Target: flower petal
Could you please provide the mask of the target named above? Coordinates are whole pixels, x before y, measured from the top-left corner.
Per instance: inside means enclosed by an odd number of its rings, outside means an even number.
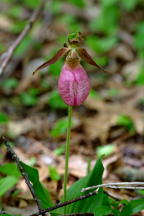
[[[33,75],[38,71],[52,64],[53,64],[63,56],[67,53],[69,53],[67,52],[71,49],[67,48],[61,48],[56,54],[56,55],[49,60],[44,63],[37,68],[33,73]]]
[[[105,72],[109,73],[111,73],[107,71],[97,64],[92,58],[86,50],[87,49],[81,48],[77,48],[77,51],[79,55],[83,60],[92,65],[95,66],[99,69]]]
[[[86,72],[82,66],[80,64],[78,65],[74,68],[69,67],[69,65],[68,64],[64,64],[59,78],[58,85],[59,94],[60,94],[65,103],[71,106],[78,106],[83,103],[86,99],[89,93],[90,89],[90,82]]]

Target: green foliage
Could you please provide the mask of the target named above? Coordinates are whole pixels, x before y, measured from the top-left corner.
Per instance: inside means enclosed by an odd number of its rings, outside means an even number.
[[[140,71],[137,76],[135,82],[135,84],[139,86],[144,85],[144,69],[143,66],[140,70]]]
[[[99,93],[93,89],[92,88],[89,94],[89,96],[98,100],[101,100],[102,98],[100,94],[101,93]]]
[[[118,117],[117,124],[124,127],[130,132],[135,132],[135,127],[134,123],[130,117],[125,115],[121,115]]]
[[[23,105],[28,106],[33,106],[37,104],[38,100],[39,89],[33,88],[29,89],[27,92],[23,92],[20,94],[20,98]]]
[[[52,204],[52,203],[49,192],[48,192],[40,182],[39,179],[39,175],[37,169],[29,166],[26,164],[22,162],[21,163],[21,164],[23,168],[27,174],[29,179],[32,184],[32,186],[34,190],[36,195],[40,201],[41,203],[41,207],[43,208],[47,208],[51,206]]]
[[[109,60],[107,56],[97,56],[99,57],[94,57],[95,62],[99,65],[104,66],[108,64]]]
[[[63,63],[63,60],[62,59],[56,62],[56,63],[49,66],[49,72],[54,76],[58,77],[60,74]]]
[[[4,52],[6,48],[4,47],[6,46],[2,43],[0,43],[0,53]]]
[[[5,89],[10,89],[10,90],[16,87],[17,87],[18,83],[18,80],[15,78],[9,78],[5,80],[4,80],[2,84],[2,87]]]
[[[109,1],[103,1],[101,7],[101,11],[100,15],[91,21],[89,26],[92,31],[97,32],[97,31],[102,32],[108,35],[113,35],[117,32],[118,26],[118,22],[120,13],[119,8],[116,4],[107,4],[105,3]]]
[[[61,145],[60,147],[55,149],[54,151],[55,155],[59,156],[60,155],[64,153],[65,151],[65,145]]]
[[[67,106],[63,101],[58,93],[59,92],[55,90],[53,91],[52,91],[48,99],[48,104],[49,104],[51,108],[56,109],[65,109]]]
[[[52,180],[56,181],[60,180],[61,177],[58,172],[56,168],[57,167],[51,166],[47,167],[49,168],[49,175]]]
[[[13,18],[17,19],[21,16],[22,12],[22,7],[18,5],[14,5],[16,6],[13,6],[10,8],[9,9],[7,12],[7,14]]]
[[[22,20],[14,22],[12,26],[11,27],[11,32],[17,34],[21,32],[24,28],[26,24],[26,21],[23,21]],[[23,42],[22,41],[22,43],[23,43]],[[21,45],[20,44],[20,46],[21,46]]]
[[[15,176],[14,177],[19,179],[21,175],[16,165],[17,164],[11,163],[7,163],[5,164],[0,166],[0,172],[7,175],[11,176]]]
[[[13,215],[8,214],[4,213],[6,214],[0,214],[2,216],[15,216]]]
[[[68,0],[69,3],[73,4],[78,7],[82,8],[85,7],[85,0]]]
[[[0,173],[7,175],[7,176],[0,179],[0,196],[4,195],[6,192],[12,188],[13,188],[13,187],[19,180],[21,175],[17,167],[14,163],[7,163],[5,164],[0,166]]]
[[[127,203],[122,210],[120,214],[120,216],[130,216],[135,214],[139,212],[144,209],[144,199],[136,199],[138,200],[133,200]]]
[[[95,50],[95,52],[100,54],[109,50],[114,47],[117,43],[117,38],[112,36],[110,37],[100,38],[96,36],[89,36],[91,37],[87,38],[86,42],[88,47],[90,47],[94,52]]]
[[[108,144],[110,145],[106,145],[97,147],[96,152],[98,157],[107,156],[114,152],[115,148],[115,144]]]
[[[144,35],[144,22],[142,21],[143,22],[139,22],[136,27],[136,32],[134,36],[134,44],[136,48],[138,51],[139,56],[142,58],[144,58],[144,39],[143,41]]]
[[[81,29],[81,25],[80,24],[77,20],[75,16],[70,14],[65,14],[59,18],[59,23],[61,23],[65,25],[66,25],[69,30],[69,32],[77,32],[79,28],[80,29]]]
[[[40,0],[22,0],[25,5],[29,8],[32,9],[37,8],[40,3]]]
[[[13,176],[6,176],[8,177],[4,177],[0,179],[0,196],[1,196],[7,192],[9,190],[18,182],[18,179]]]
[[[127,1],[123,0],[119,0],[123,7],[124,8],[128,11],[130,11],[134,10],[137,5],[138,5],[140,1],[138,0],[125,0]]]
[[[60,12],[62,4],[61,3],[59,0],[55,0],[55,2],[56,3],[52,4],[51,5],[52,14],[56,14],[56,15]]]
[[[84,213],[90,212],[95,214],[96,215],[108,215],[111,211],[111,210],[108,205],[107,195],[104,194],[102,189],[100,189],[97,194],[96,196],[91,197],[84,200],[79,201],[75,203],[68,205],[66,209],[66,213],[79,213],[86,212]],[[96,163],[94,167],[90,173],[85,177],[76,182],[69,188],[67,196],[67,199],[70,200],[80,196],[84,194],[81,191],[82,188],[94,185],[101,184],[102,182],[103,166],[101,160],[99,159]],[[65,208],[62,208],[54,212],[61,214],[63,213],[64,209]]]
[[[0,124],[3,124],[8,122],[9,120],[8,116],[4,113],[2,112],[0,112]]]
[[[106,7],[114,5],[119,1],[117,0],[100,0],[102,7]]]
[[[61,119],[57,121],[54,127],[51,131],[52,132],[50,132],[53,137],[57,137],[65,133],[67,128],[68,122],[68,120],[66,119]]]
[[[120,93],[119,89],[113,88],[109,89],[107,92],[108,96],[113,97],[118,96]]]
[[[15,56],[17,57],[21,56],[32,46],[33,42],[33,38],[30,36],[26,36],[22,41],[21,43],[17,48],[15,52]]]

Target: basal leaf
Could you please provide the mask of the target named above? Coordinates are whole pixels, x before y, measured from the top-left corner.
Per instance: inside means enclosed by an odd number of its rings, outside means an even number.
[[[17,164],[11,163],[7,163],[5,164],[0,166],[0,172],[5,174],[8,175],[13,176],[19,179],[19,178],[21,175],[16,165]]]
[[[103,171],[104,169],[100,158],[96,163],[94,167],[90,173],[85,177],[81,179],[72,185],[69,189],[67,195],[67,200],[71,200],[82,195],[86,194],[87,193],[82,193],[81,190],[82,188],[87,187],[94,185],[101,184],[102,182],[102,177]],[[94,213],[98,207],[102,206],[103,200],[103,192],[102,187],[95,196],[85,199],[69,205],[66,208],[66,213],[83,213],[81,212],[88,213],[86,212]],[[55,211],[55,213],[60,213],[60,214],[64,212],[64,208],[60,208],[59,210]]]
[[[18,179],[13,176],[6,176],[8,177],[1,178],[0,181],[0,196],[2,196],[4,194],[10,189],[17,183]]]
[[[30,181],[37,197],[40,201],[42,209],[43,208],[47,208],[51,206],[52,204],[52,203],[49,192],[48,192],[40,182],[39,179],[39,175],[37,169],[29,166],[26,164],[22,162],[21,163],[21,164],[23,168],[27,174]]]
[[[139,199],[130,201],[127,205],[126,204],[121,212],[120,216],[130,216],[139,212],[142,210],[144,210],[144,197],[143,199]]]

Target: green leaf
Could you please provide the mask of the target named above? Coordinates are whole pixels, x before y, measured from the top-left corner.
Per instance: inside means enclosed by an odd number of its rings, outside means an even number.
[[[144,85],[144,70],[142,67],[140,71],[140,73],[139,71],[137,78],[136,76],[135,84],[139,86],[143,85],[142,86]]]
[[[135,131],[135,127],[134,123],[130,117],[125,115],[121,115],[118,117],[117,124],[124,127],[125,127],[128,131],[133,132]]]
[[[18,84],[18,80],[14,78],[11,78],[4,80],[2,84],[2,87],[6,89],[10,89],[15,88]]]
[[[37,8],[39,6],[40,0],[23,0],[24,4],[31,9]]]
[[[58,156],[64,153],[65,151],[65,145],[62,145],[54,150],[54,153]]]
[[[101,3],[103,7],[106,7],[111,6],[118,2],[118,0],[100,0]]]
[[[128,1],[122,0],[121,3],[126,10],[130,11],[134,10],[137,5],[139,2],[139,0],[126,0]]]
[[[16,57],[20,57],[21,56],[31,47],[32,47],[32,46],[34,43],[34,39],[30,36],[26,36],[22,41],[18,47],[17,48],[14,54]],[[21,30],[24,28],[25,24],[20,31],[21,33]]]
[[[60,180],[61,177],[60,176],[56,168],[56,167],[51,166],[47,167],[49,168],[49,175],[51,179],[56,181]]]
[[[142,210],[144,210],[144,199],[136,199],[138,200],[134,200],[130,201],[127,205],[125,205],[120,214],[120,216],[130,216],[139,212]]]
[[[59,23],[62,23],[62,25],[66,25],[69,30],[69,32],[77,32],[78,29],[81,29],[80,21],[79,23],[78,21],[74,15],[68,14],[64,14],[63,16],[59,18]]]
[[[109,50],[116,45],[117,41],[117,38],[116,37],[112,37],[102,38],[92,36],[88,38],[87,41],[87,45],[93,50],[98,53],[101,53],[105,52]]]
[[[63,101],[60,96],[58,92],[59,91],[53,90],[55,91],[52,91],[50,95],[48,100],[48,104],[54,109],[65,109],[67,106]]]
[[[26,24],[26,21],[18,21],[14,22],[11,26],[11,32],[17,34],[21,32],[24,28]],[[23,39],[22,44],[23,42],[23,41],[26,39]],[[20,44],[20,46],[21,46],[21,45]]]
[[[58,77],[60,73],[63,63],[63,60],[60,59],[60,60],[49,66],[49,72],[54,76]]]
[[[18,179],[13,176],[6,176],[8,177],[1,178],[0,181],[0,196],[2,196],[4,194],[15,185],[18,181]]]
[[[136,32],[134,36],[134,44],[137,49],[140,56],[144,57],[144,39],[143,41],[144,35],[144,21],[140,22],[136,25]]]
[[[68,3],[69,1],[72,5],[73,4],[78,7],[83,8],[85,5],[85,0],[68,0]]]
[[[33,106],[37,104],[38,100],[38,98],[34,95],[32,95],[28,92],[24,92],[20,94],[20,97],[23,104],[27,106]]]
[[[91,30],[95,32],[96,31],[102,32],[106,34],[111,36],[116,34],[118,27],[118,21],[120,13],[119,7],[117,7],[117,5],[112,4],[114,5],[107,5],[109,6],[102,5],[102,9],[100,14],[98,18],[97,17],[89,22],[89,26]]]
[[[102,157],[103,155],[107,156],[114,152],[115,148],[115,144],[108,144],[110,145],[101,146],[97,147],[96,152],[98,157]]]
[[[4,213],[6,214],[0,214],[0,216],[15,216],[13,215],[8,214]]]
[[[61,119],[57,121],[54,127],[51,131],[52,132],[50,132],[53,137],[57,137],[65,133],[67,128],[68,122],[68,120],[66,119]]]
[[[5,174],[8,175],[13,176],[19,179],[19,178],[21,175],[16,165],[17,164],[11,163],[7,163],[5,164],[0,166],[0,172]]]
[[[10,8],[9,9],[7,13],[8,15],[12,17],[17,19],[20,18],[21,15],[23,11],[22,12],[22,7],[18,5],[16,5]]]
[[[48,192],[40,182],[39,179],[39,175],[37,169],[29,166],[26,164],[22,162],[20,162],[23,168],[27,174],[29,179],[32,184],[33,189],[34,189],[36,195],[40,201],[41,207],[43,208],[47,208],[51,206],[52,204],[52,203],[49,192]]]
[[[7,123],[9,120],[8,116],[4,113],[2,112],[0,112],[0,124]]]
[[[107,92],[107,93],[109,97],[114,97],[119,95],[120,93],[119,89],[114,88],[110,88]]]
[[[102,182],[102,177],[103,171],[104,169],[100,158],[96,163],[94,167],[90,173],[85,177],[74,183],[69,189],[67,193],[67,200],[71,200],[84,194],[86,193],[82,193],[81,190],[82,188],[87,187],[94,185],[101,184]],[[100,216],[99,211],[101,212],[102,210],[102,208],[100,208],[102,205],[104,201],[104,196],[102,188],[98,191],[97,195],[91,197],[77,202],[72,204],[68,205],[66,209],[66,213],[80,213],[84,212],[86,213],[88,212],[95,213]],[[65,208],[63,208],[60,209],[54,212],[62,214]],[[97,209],[99,208],[99,210],[97,213]],[[109,211],[108,209],[107,211]],[[104,209],[104,206],[103,207]],[[106,212],[106,209],[105,210]]]

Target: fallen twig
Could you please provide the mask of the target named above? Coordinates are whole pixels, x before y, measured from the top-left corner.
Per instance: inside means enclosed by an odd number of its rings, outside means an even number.
[[[97,194],[97,193],[98,192],[94,191],[92,192],[91,192],[85,195],[83,195],[79,197],[72,200],[67,201],[62,203],[59,203],[56,205],[40,211],[30,215],[28,216],[38,216],[42,214],[42,213],[46,213],[54,210],[65,206],[79,201],[85,199],[86,199]]]
[[[19,169],[21,173],[21,174],[25,180],[25,182],[27,185],[31,193],[33,198],[37,205],[39,211],[41,211],[41,207],[40,202],[35,193],[31,183],[29,180],[27,173],[25,173],[25,172],[20,162],[21,162],[19,158],[15,152],[13,150],[11,146],[8,142],[5,137],[2,137],[1,141],[0,142],[5,144],[5,145],[7,148],[8,152],[10,152],[12,156],[12,159],[16,162],[17,166]]]
[[[144,182],[117,182],[115,183],[110,183],[98,185],[93,186],[85,188],[84,188],[80,191],[82,192],[93,189],[97,189],[103,187],[111,188],[116,189],[144,189]]]
[[[21,42],[23,39],[28,33],[31,29],[33,25],[39,16],[43,9],[45,4],[46,0],[42,0],[40,5],[33,13],[28,22],[23,30],[20,34],[12,44],[5,53],[3,53],[0,59],[0,76],[5,70],[5,69],[7,66],[12,57],[14,52],[17,47]]]

